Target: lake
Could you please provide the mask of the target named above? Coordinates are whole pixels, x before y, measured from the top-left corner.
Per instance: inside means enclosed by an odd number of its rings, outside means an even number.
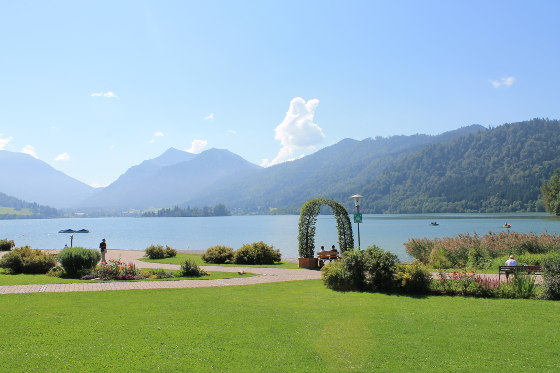
[[[74,246],[97,248],[102,238],[106,238],[110,249],[143,250],[151,244],[168,245],[179,250],[203,250],[215,245],[222,244],[236,249],[248,242],[263,241],[281,250],[283,257],[297,257],[297,241],[299,216],[293,215],[275,216],[243,216],[188,218],[88,218],[9,220],[0,220],[0,238],[13,239],[17,246],[29,245],[34,248],[49,249],[60,249],[70,242],[70,235],[57,233],[63,229],[89,229],[89,234],[74,234]],[[409,259],[402,244],[411,238],[455,236],[460,233],[474,233],[483,234],[502,231],[504,223],[512,224],[510,231],[560,234],[560,219],[546,214],[528,213],[524,214],[418,214],[396,215],[364,215],[364,220],[360,225],[361,247],[365,248],[373,243],[396,254],[402,259]],[[320,215],[317,220],[316,247],[323,245],[328,248],[334,244],[338,247],[335,217],[328,215]],[[357,240],[356,224],[353,224],[356,246]],[[430,221],[437,221],[440,226],[431,226]]]

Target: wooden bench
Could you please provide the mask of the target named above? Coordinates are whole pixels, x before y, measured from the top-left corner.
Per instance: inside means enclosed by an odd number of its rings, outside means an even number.
[[[319,251],[317,255],[318,260],[319,264],[319,268],[321,268],[326,260],[331,261],[340,259],[339,252],[337,251]]]
[[[499,282],[501,279],[501,273],[505,274],[506,278],[506,282],[509,278],[509,274],[524,273],[534,275],[542,275],[542,270],[541,266],[534,266],[524,265],[510,266],[504,265],[499,267]]]

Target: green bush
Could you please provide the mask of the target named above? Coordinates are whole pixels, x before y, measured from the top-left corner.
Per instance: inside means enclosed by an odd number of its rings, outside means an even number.
[[[281,256],[280,251],[272,246],[261,241],[253,243],[244,245],[235,252],[234,257],[234,264],[273,264],[281,261]]]
[[[13,240],[3,239],[1,240],[0,241],[0,251],[10,251],[15,245],[14,241]]]
[[[373,291],[391,291],[396,284],[396,272],[399,261],[397,255],[393,254],[389,251],[385,251],[373,244],[364,251],[364,262],[365,284],[368,290]]]
[[[501,284],[499,290],[499,296],[503,298],[518,298],[522,299],[533,298],[536,296],[537,290],[538,288],[535,282],[535,276],[528,275],[524,274],[514,274],[510,281],[505,284]]]
[[[356,288],[353,284],[353,280],[351,275],[346,269],[344,263],[340,260],[336,261],[332,261],[326,265],[322,267],[321,272],[322,276],[322,280],[326,287],[330,289],[342,291],[348,291],[353,290]]]
[[[38,249],[33,249],[28,246],[16,248],[3,256],[0,260],[0,267],[7,269],[12,273],[17,274],[17,273],[34,274],[46,274],[51,268],[56,266],[56,260],[54,254],[48,254]]]
[[[166,247],[164,251],[165,258],[177,257],[176,256],[178,251],[166,245]]]
[[[415,260],[410,264],[399,264],[397,267],[396,277],[398,289],[404,293],[413,294],[426,294],[429,290],[431,279],[431,274],[427,267],[417,260]]]
[[[434,268],[442,269],[451,268],[452,265],[447,257],[447,253],[445,249],[441,247],[433,248],[430,258],[429,264]]]
[[[101,255],[99,251],[78,247],[71,247],[62,250],[57,256],[58,261],[60,262],[67,276],[74,278],[78,278],[94,269],[101,258]]]
[[[347,250],[339,261],[327,265],[323,272],[323,281],[327,287],[337,290],[383,291],[393,290],[396,284],[396,270],[399,262],[397,256],[374,245],[364,251],[356,250]]]
[[[166,258],[175,257],[177,254],[177,250],[174,249],[168,246],[164,249],[162,245],[150,245],[149,247],[145,249],[145,256],[146,256],[150,259],[162,259]]]
[[[181,264],[181,268],[180,273],[182,277],[199,277],[209,275],[206,271],[200,268],[193,260],[189,259],[188,259],[183,263]]]
[[[146,256],[150,259],[164,259],[165,257],[165,251],[162,245],[151,245],[145,249],[145,256]]]
[[[560,300],[560,255],[556,255],[554,256],[550,256],[545,259],[542,264],[543,274],[543,296],[545,299]]]
[[[234,256],[234,252],[232,248],[225,246],[221,245],[217,245],[210,248],[206,250],[204,254],[202,254],[202,258],[204,262],[218,264],[232,263]]]

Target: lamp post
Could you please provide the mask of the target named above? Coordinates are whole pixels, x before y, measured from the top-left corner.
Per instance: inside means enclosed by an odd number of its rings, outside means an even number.
[[[358,249],[361,250],[360,233],[359,225],[362,220],[362,216],[359,209],[360,205],[360,199],[364,196],[357,194],[354,195],[349,198],[354,198],[355,201],[356,213],[354,216],[354,221],[357,225],[358,239]]]

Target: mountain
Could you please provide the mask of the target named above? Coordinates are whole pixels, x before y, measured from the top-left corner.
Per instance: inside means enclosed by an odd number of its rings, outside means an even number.
[[[36,218],[53,218],[62,217],[63,215],[59,210],[47,206],[39,205],[36,203],[29,203],[7,195],[3,193],[0,193],[0,219]]]
[[[88,208],[135,208],[142,209],[156,207],[172,207],[204,189],[210,185],[233,175],[261,168],[226,150],[211,149],[196,155],[171,148],[159,157],[145,162],[131,168],[116,181],[79,205]]]
[[[434,144],[407,156],[385,169],[381,175],[362,189],[362,209],[366,212],[381,213],[385,212],[400,213],[439,212],[495,212],[544,211],[542,204],[539,200],[540,186],[549,179],[556,168],[560,168],[560,120],[534,119],[529,121],[507,124],[482,132],[459,138],[447,143]]]
[[[94,188],[88,185],[70,177],[52,167],[46,163],[31,156],[26,154],[2,150],[0,153],[0,168],[3,176],[0,180],[0,192],[10,195],[22,200],[35,202],[39,204],[53,206],[59,208],[70,207],[83,200],[93,193]]]
[[[434,136],[425,135],[399,136],[361,140],[345,139],[334,145],[325,148],[303,158],[264,169],[258,169],[242,175],[232,175],[226,183],[210,186],[181,205],[213,205],[219,203],[226,203],[227,207],[233,211],[245,213],[253,212],[266,213],[273,211],[293,213],[299,211],[299,207],[307,200],[319,196],[343,198],[343,200],[359,191],[374,180],[387,167],[402,157],[431,144],[448,141],[467,135],[487,130],[478,124]]]

